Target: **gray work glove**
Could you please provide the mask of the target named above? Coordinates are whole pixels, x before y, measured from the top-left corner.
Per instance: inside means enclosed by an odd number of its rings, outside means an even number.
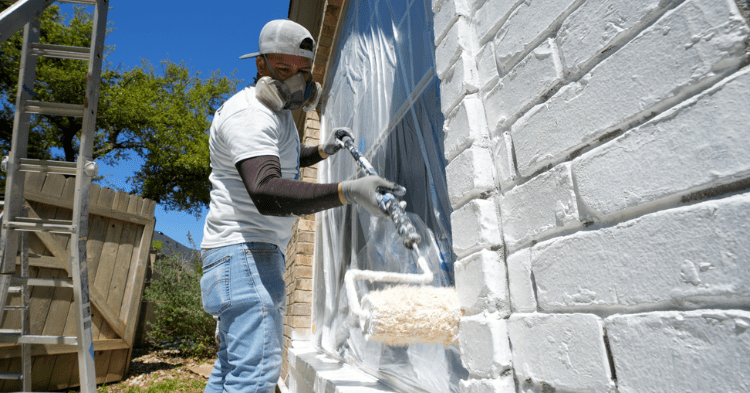
[[[367,176],[362,178],[341,182],[343,198],[349,203],[355,203],[361,205],[373,215],[383,217],[388,217],[388,214],[379,207],[376,196],[379,189],[385,192],[393,192],[398,190],[398,185],[382,178],[378,176]]]
[[[324,144],[320,146],[321,149],[326,156],[330,156],[336,154],[343,146],[339,144],[336,136],[336,131],[343,130],[348,133],[351,138],[351,131],[347,128],[342,127],[333,129],[328,136]]]

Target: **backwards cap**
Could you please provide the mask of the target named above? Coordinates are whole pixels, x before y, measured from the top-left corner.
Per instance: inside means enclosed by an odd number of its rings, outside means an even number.
[[[315,42],[308,30],[301,25],[293,21],[287,19],[285,20],[273,20],[267,23],[263,28],[260,34],[259,43],[259,51],[241,56],[240,59],[245,59],[273,53],[301,56],[313,59]]]

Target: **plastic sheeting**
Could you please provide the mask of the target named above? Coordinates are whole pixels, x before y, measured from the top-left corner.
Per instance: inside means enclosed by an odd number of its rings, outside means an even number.
[[[453,256],[451,251],[450,208],[445,177],[445,162],[443,158],[443,118],[440,108],[439,81],[435,75],[431,0],[349,0],[347,4],[328,78],[321,139],[334,127],[350,127],[360,151],[368,158],[379,175],[407,187],[407,194],[402,198],[424,240],[420,248],[427,257],[435,274],[434,286],[453,286]],[[458,380],[467,378],[468,374],[461,364],[457,347],[417,344],[404,347],[390,347],[377,342],[365,341],[356,321],[349,313],[343,276],[348,268],[402,272],[417,272],[416,263],[411,253],[403,247],[392,223],[386,219],[372,217],[365,209],[348,205],[320,213],[316,252],[314,323],[316,327],[313,341],[321,349],[379,377],[401,391],[412,392],[458,392]],[[363,176],[355,161],[344,149],[319,165],[319,181],[323,183],[336,182]],[[358,300],[370,290],[382,287],[387,284],[360,282],[357,287]]]

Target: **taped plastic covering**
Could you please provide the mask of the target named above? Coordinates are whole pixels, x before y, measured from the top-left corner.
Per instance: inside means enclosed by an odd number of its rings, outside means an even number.
[[[451,250],[450,207],[446,184],[439,82],[435,74],[431,0],[348,0],[329,70],[321,139],[335,127],[350,127],[359,150],[364,153],[379,175],[406,187],[407,209],[424,241],[420,248],[435,274],[434,287],[453,286],[453,258]],[[355,318],[349,313],[344,278],[348,268],[406,273],[418,272],[413,254],[404,247],[392,223],[386,219],[372,217],[366,210],[349,205],[319,213],[316,248],[314,323],[315,327],[313,342],[321,349],[377,376],[403,392],[458,392],[458,380],[468,378],[468,373],[461,365],[457,347],[434,344],[414,344],[407,346],[391,346],[365,339]],[[351,156],[343,151],[319,164],[319,181],[325,184],[363,176]],[[391,287],[393,284],[358,282],[357,295],[360,300],[371,291]]]

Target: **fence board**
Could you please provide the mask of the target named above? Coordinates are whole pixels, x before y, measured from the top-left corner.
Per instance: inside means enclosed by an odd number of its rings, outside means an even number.
[[[129,353],[129,349],[120,350],[112,351],[112,356],[111,356],[107,379],[108,382],[117,381],[124,375]]]
[[[55,356],[38,356],[33,359],[32,368],[32,391],[41,391],[46,390],[50,382],[55,363]]]
[[[136,293],[139,299],[142,292],[142,285],[139,285],[138,282],[143,282],[147,260],[140,260],[140,250],[144,237],[144,228],[140,226],[136,228],[136,233],[132,245],[131,259],[129,263],[130,268],[125,286],[125,291],[123,295],[123,300],[119,311],[120,319],[129,324],[129,311],[131,308],[131,300]],[[142,270],[144,274],[140,274]],[[136,313],[140,311],[135,310]]]
[[[105,240],[97,272],[94,283],[94,287],[106,300],[109,293],[112,276],[114,269],[114,265],[119,247],[119,240],[121,236],[123,227],[122,222],[117,220],[111,220],[107,229],[107,236]]]
[[[110,221],[99,216],[95,216],[90,219],[89,226],[89,231],[87,245],[87,256],[89,279],[90,286],[92,287],[97,273],[99,262],[106,237],[106,230],[109,222]]]
[[[113,351],[96,351],[95,354],[95,360],[96,382],[97,384],[101,384],[107,382],[106,378],[108,373],[109,365],[112,354]]]
[[[70,369],[72,364],[77,363],[77,353],[69,353],[67,354],[62,354],[55,356],[56,359],[54,368],[50,380],[48,390],[60,390],[69,387],[70,375]]]
[[[110,286],[110,291],[107,300],[107,304],[115,313],[119,317],[129,270],[131,266],[131,259],[133,252],[133,244],[137,231],[136,226],[131,224],[124,224],[122,234],[119,240],[120,243],[114,265],[113,274]]]

